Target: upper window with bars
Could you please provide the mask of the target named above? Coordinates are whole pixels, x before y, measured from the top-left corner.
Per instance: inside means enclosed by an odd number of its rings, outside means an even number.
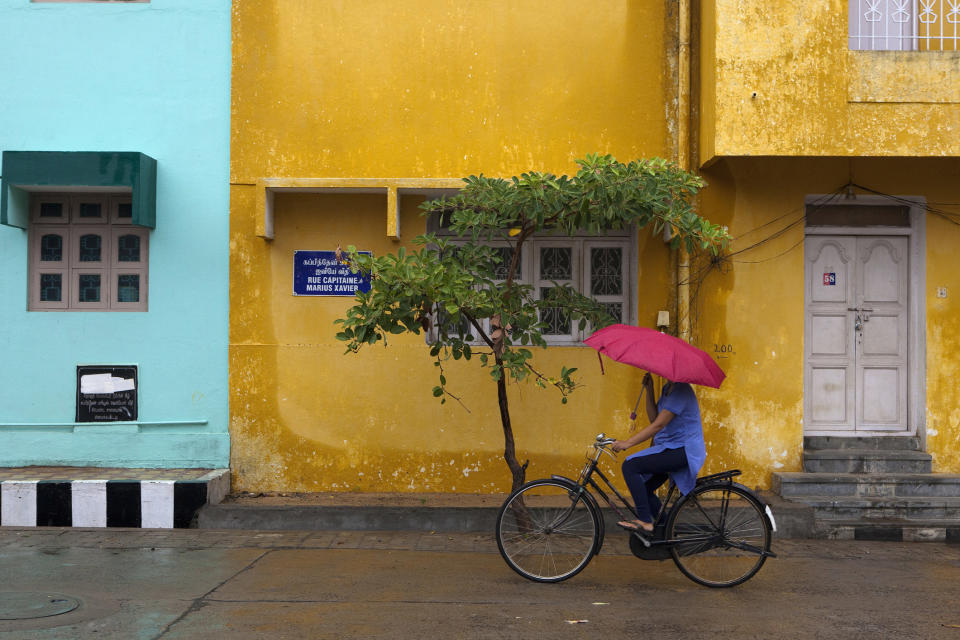
[[[523,245],[518,259],[517,282],[532,285],[535,297],[540,300],[548,299],[551,289],[556,286],[568,286],[600,303],[617,322],[631,323],[631,306],[630,249],[632,245],[630,237],[581,237],[547,236],[528,239]],[[541,334],[549,344],[576,344],[586,338],[593,329],[588,325],[583,329],[559,307],[541,307],[540,319],[546,326]],[[494,280],[504,280],[514,250],[510,247],[493,244],[501,256],[502,262],[495,267]],[[463,335],[473,335],[471,328],[465,322],[458,330]],[[489,332],[489,321],[482,321],[482,329]]]
[[[849,49],[856,50],[939,51],[960,51],[960,0],[849,0]]]

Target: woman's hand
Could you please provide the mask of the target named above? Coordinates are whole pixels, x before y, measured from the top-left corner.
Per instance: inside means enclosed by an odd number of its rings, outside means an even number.
[[[631,444],[627,441],[623,440],[617,440],[611,444],[612,450],[618,452],[630,448]]]
[[[654,386],[652,376],[648,371],[642,379],[642,385],[648,394],[653,394]]]

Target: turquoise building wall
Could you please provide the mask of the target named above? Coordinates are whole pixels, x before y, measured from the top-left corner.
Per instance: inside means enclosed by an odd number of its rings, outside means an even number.
[[[156,227],[149,236],[148,312],[27,312],[28,260],[27,230],[0,225],[0,466],[49,465],[152,467],[227,467],[229,460],[227,350],[230,73],[230,0],[153,0],[148,3],[32,3],[28,0],[0,0],[0,70],[7,86],[0,101],[0,151],[135,151],[157,160]],[[76,366],[82,364],[136,364],[139,368],[139,415],[136,423],[76,424]]]

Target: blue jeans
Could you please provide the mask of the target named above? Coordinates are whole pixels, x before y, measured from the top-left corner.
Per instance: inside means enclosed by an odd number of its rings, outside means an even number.
[[[668,478],[669,472],[684,468],[687,464],[685,448],[681,447],[677,449],[667,449],[658,453],[634,457],[624,462],[622,468],[626,484],[634,500],[637,517],[644,522],[653,522],[655,514],[659,514],[662,505],[655,492]]]

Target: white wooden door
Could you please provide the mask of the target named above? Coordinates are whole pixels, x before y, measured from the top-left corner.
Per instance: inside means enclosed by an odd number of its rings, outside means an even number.
[[[907,238],[902,236],[809,236],[806,240],[805,258],[806,300],[805,336],[804,419],[805,431],[846,433],[888,431],[907,431],[908,323],[908,299],[909,250]]]

